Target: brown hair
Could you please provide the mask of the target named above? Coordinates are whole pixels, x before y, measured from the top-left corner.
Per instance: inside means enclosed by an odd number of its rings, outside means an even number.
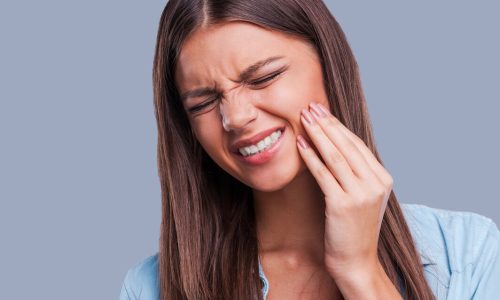
[[[159,25],[153,73],[154,100],[158,131],[158,166],[162,196],[162,216],[159,251],[159,286],[161,299],[262,299],[261,283],[258,271],[258,249],[252,193],[251,189],[231,176],[214,163],[202,148],[192,133],[187,116],[180,101],[174,78],[176,64],[183,42],[189,34],[201,26],[236,20],[247,21],[260,26],[301,37],[315,47],[321,60],[324,83],[332,113],[353,132],[363,140],[382,164],[375,144],[360,79],[358,66],[342,29],[321,0],[169,0],[163,12]],[[392,282],[397,286],[401,285],[406,299],[435,299],[425,279],[420,258],[395,194],[391,191],[381,228],[378,249],[379,259]]]

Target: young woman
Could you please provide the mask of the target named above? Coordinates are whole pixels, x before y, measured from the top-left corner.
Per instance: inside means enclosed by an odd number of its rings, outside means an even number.
[[[162,193],[162,220],[159,252],[138,263],[127,272],[121,292],[121,299],[443,299],[492,299],[500,294],[499,232],[494,222],[483,216],[469,212],[454,212],[413,204],[399,204],[392,189],[393,179],[383,165],[376,149],[356,61],[338,23],[321,0],[236,0],[232,1],[192,0],[169,0],[162,15],[159,28],[153,74],[156,116],[158,127],[158,162]]]

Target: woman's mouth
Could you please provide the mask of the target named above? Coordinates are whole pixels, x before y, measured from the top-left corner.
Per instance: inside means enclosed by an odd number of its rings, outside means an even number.
[[[282,143],[285,132],[285,127],[284,127],[272,133],[257,143],[253,145],[239,148],[237,153],[233,154],[241,161],[247,164],[252,165],[260,165],[264,163],[269,161],[276,153],[279,149]]]

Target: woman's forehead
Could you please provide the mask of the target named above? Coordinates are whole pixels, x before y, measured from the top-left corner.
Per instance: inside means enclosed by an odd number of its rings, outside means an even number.
[[[176,69],[176,80],[181,85],[197,85],[208,80],[223,76],[236,79],[243,69],[258,61],[271,57],[282,56],[289,59],[294,55],[297,48],[293,43],[301,43],[298,39],[276,31],[272,31],[246,22],[234,21],[207,28],[201,28],[192,33],[185,41],[181,49]]]

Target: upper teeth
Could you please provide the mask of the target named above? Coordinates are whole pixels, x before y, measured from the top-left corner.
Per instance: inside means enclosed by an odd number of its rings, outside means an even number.
[[[281,134],[281,130],[277,130],[257,143],[257,144],[244,147],[238,149],[240,153],[244,156],[246,156],[254,154],[258,152],[260,152],[268,148],[274,144],[279,138]]]

